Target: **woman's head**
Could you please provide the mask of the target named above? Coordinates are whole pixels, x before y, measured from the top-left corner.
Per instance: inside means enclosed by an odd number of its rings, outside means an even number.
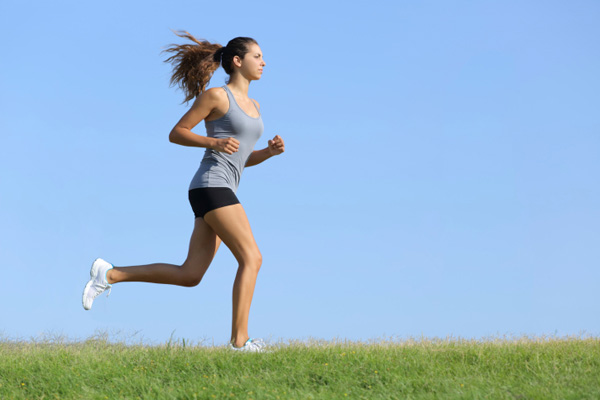
[[[245,56],[249,53],[251,45],[259,45],[254,39],[247,37],[238,37],[229,41],[228,44],[220,49],[221,53],[221,64],[227,74],[231,76],[234,72],[234,60],[237,56],[240,60],[244,60]]]
[[[238,37],[233,39],[224,47],[218,44],[213,44],[205,40],[198,40],[186,31],[179,33],[175,32],[176,36],[184,37],[196,43],[194,44],[172,45],[163,52],[175,53],[165,61],[173,64],[174,70],[171,79],[171,85],[177,84],[186,94],[185,103],[193,99],[204,91],[215,70],[222,65],[226,73],[231,76],[236,73],[242,73],[250,79],[260,79],[260,74],[265,63],[262,59],[262,54],[255,39],[247,37]]]

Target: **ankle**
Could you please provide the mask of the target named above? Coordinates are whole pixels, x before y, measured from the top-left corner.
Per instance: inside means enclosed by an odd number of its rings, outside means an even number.
[[[246,339],[232,339],[230,342],[233,346],[239,348],[244,346],[249,339],[249,337],[246,337]]]
[[[109,284],[113,284],[116,283],[113,276],[114,268],[110,268],[112,269],[107,270],[106,275],[106,280]]]

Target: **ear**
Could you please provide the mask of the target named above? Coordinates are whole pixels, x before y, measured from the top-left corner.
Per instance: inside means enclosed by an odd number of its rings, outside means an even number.
[[[242,66],[242,61],[240,57],[238,56],[234,56],[232,60],[235,66],[240,67]]]

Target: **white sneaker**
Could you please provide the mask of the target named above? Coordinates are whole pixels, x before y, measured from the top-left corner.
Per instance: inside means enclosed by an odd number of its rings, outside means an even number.
[[[266,345],[262,339],[255,339],[249,338],[243,346],[238,348],[238,347],[233,346],[233,342],[229,344],[229,348],[236,351],[257,352],[266,352]]]
[[[82,302],[85,310],[90,310],[93,302],[96,297],[108,289],[107,298],[110,293],[112,285],[107,282],[106,274],[108,270],[113,268],[113,265],[100,258],[97,258],[92,265],[90,273],[90,279],[84,289]]]

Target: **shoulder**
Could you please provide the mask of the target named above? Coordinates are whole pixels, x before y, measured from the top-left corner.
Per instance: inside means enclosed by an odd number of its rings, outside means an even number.
[[[223,88],[219,87],[215,87],[206,90],[197,97],[195,101],[195,105],[200,106],[208,107],[212,109],[228,102],[227,98],[227,94]]]
[[[214,87],[204,91],[201,95],[200,98],[205,97],[207,101],[208,100],[216,100],[225,99],[227,98],[227,94],[225,90],[221,87]]]
[[[255,104],[260,111],[260,105],[257,100],[253,99],[251,99]]]

